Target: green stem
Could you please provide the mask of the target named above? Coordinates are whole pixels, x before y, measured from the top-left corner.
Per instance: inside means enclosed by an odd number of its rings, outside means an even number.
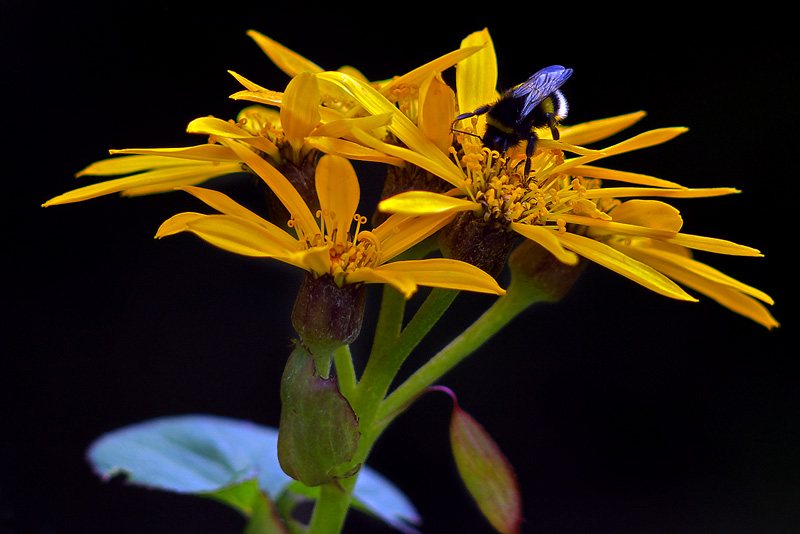
[[[392,338],[388,336],[376,340],[366,368],[359,384],[357,412],[360,418],[371,418],[384,398],[405,359],[437,322],[452,303],[459,292],[454,290],[434,288],[403,330]],[[394,322],[401,322],[403,317],[393,317]]]
[[[334,359],[340,391],[345,398],[350,399],[356,388],[356,377],[349,345],[343,345],[337,349],[334,355]]]
[[[350,506],[352,492],[356,479],[355,475],[340,481],[322,485],[314,508],[308,530],[308,534],[340,534]]]
[[[530,299],[516,293],[509,292],[506,296],[499,299],[480,317],[472,325],[426,363],[386,398],[378,410],[376,419],[383,428],[426,389],[473,352],[500,330],[518,314],[533,303]]]

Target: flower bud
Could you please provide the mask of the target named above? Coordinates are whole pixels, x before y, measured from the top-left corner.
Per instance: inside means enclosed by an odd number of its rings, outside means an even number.
[[[366,299],[366,287],[362,284],[350,284],[339,287],[330,276],[315,277],[312,273],[307,273],[296,298],[291,315],[292,323],[302,342],[316,356],[331,354],[340,346],[352,343],[359,335],[362,324]],[[317,362],[318,372],[323,376],[327,376],[327,367],[322,366]]]
[[[509,231],[503,226],[493,221],[486,222],[477,218],[470,212],[462,212],[456,216],[454,220],[440,231],[439,238],[440,248],[444,256],[469,263],[478,267],[494,277],[499,275],[505,264],[517,234]]]
[[[508,262],[512,277],[508,292],[517,291],[524,291],[532,301],[541,301],[556,302],[563,298],[583,271],[587,263],[583,257],[579,257],[578,265],[568,265],[561,262],[542,246],[530,240],[525,240],[510,256]]]

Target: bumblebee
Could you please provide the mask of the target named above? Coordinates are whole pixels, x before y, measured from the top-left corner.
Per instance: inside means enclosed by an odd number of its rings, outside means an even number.
[[[526,81],[508,90],[494,103],[485,105],[471,112],[458,115],[454,122],[478,115],[486,114],[486,130],[482,138],[484,146],[503,153],[520,144],[523,140],[527,141],[525,172],[525,177],[530,173],[531,158],[535,150],[537,136],[534,130],[538,128],[550,127],[553,139],[559,140],[558,123],[567,116],[568,108],[567,101],[559,89],[572,74],[572,70],[554,64],[537,72]]]

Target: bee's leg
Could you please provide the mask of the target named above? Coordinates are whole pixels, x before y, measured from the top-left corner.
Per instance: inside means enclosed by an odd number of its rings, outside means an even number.
[[[553,113],[548,113],[546,114],[548,125],[551,131],[552,137],[555,140],[559,140],[560,134],[557,128],[557,119]]]
[[[537,139],[535,133],[531,132],[531,134],[527,141],[526,152],[526,160],[524,172],[524,177],[527,178],[531,168],[531,159],[534,153],[536,145]]]

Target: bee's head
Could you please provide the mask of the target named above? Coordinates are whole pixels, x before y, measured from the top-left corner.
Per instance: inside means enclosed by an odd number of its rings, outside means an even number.
[[[482,139],[484,146],[492,150],[496,150],[502,154],[518,144],[519,140],[512,134],[505,132],[490,124],[487,124],[486,130]]]

